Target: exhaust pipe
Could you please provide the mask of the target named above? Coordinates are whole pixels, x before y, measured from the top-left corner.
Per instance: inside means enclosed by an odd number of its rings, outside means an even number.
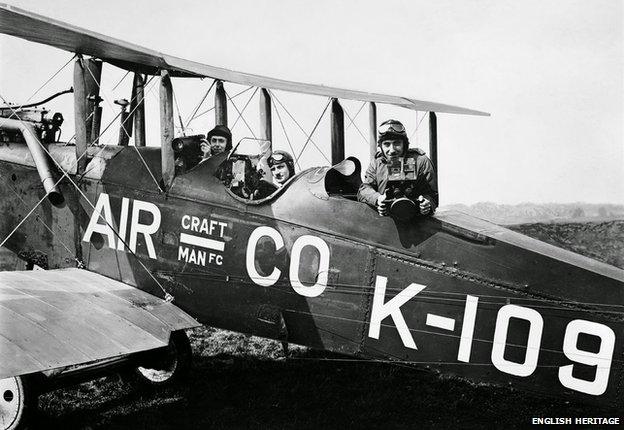
[[[37,131],[33,125],[22,121],[7,118],[3,118],[2,127],[8,129],[21,132],[29,149],[44,188],[50,201],[53,205],[58,207],[64,203],[64,197],[55,184],[55,180],[52,171],[51,165],[46,153],[43,148],[43,144],[39,142]]]

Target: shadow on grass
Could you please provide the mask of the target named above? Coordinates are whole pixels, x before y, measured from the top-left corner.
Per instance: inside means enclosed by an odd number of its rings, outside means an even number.
[[[617,416],[617,411],[547,399],[508,389],[472,385],[459,380],[443,379],[432,373],[389,364],[344,360],[342,356],[303,350],[293,352],[292,358],[276,360],[222,353],[212,356],[201,355],[196,359],[189,381],[184,385],[155,392],[134,391],[114,378],[108,378],[47,394],[40,399],[40,412],[37,420],[40,428],[87,429],[199,429],[267,428],[286,429],[351,428],[455,428],[527,427],[534,416]]]

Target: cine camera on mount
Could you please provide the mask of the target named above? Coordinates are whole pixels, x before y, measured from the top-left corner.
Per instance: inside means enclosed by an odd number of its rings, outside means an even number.
[[[201,162],[203,155],[201,148],[201,141],[206,137],[200,133],[199,135],[184,136],[173,139],[172,143],[172,147],[174,151],[174,156],[176,160],[180,160],[183,165],[182,171],[187,171],[191,169]]]
[[[415,216],[420,214],[418,207],[419,204],[418,199],[420,195],[431,193],[426,191],[430,188],[423,178],[418,179],[418,174],[416,166],[416,157],[407,155],[406,157],[393,158],[389,159],[387,164],[388,172],[388,181],[386,193],[387,202],[390,202],[390,214],[397,219],[401,221],[409,221]]]
[[[270,141],[262,139],[243,137],[230,152],[227,158],[218,169],[217,176],[228,189],[238,196],[249,200],[253,200],[257,198],[258,194],[263,195],[268,195],[277,190],[276,186],[267,180],[267,173],[263,167],[268,168],[266,161],[262,162],[270,148]],[[254,143],[257,147],[253,147]]]

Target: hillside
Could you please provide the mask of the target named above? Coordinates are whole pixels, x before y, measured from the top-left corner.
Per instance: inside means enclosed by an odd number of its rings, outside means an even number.
[[[530,203],[523,203],[515,205],[500,204],[488,202],[481,202],[472,205],[456,204],[442,206],[441,209],[456,210],[492,222],[503,225],[521,224],[541,222],[596,222],[616,220],[624,220],[624,205],[608,204],[568,203],[563,204],[553,203],[542,204]]]
[[[624,269],[624,221],[610,221],[608,222],[571,223],[540,223],[515,225],[508,228],[534,238],[554,245]]]

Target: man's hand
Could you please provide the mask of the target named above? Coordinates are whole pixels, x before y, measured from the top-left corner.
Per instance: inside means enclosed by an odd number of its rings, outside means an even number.
[[[201,139],[200,142],[200,149],[202,153],[204,158],[211,156],[211,150],[209,142],[205,139]]]
[[[418,200],[419,204],[419,208],[420,214],[425,215],[430,214],[432,209],[431,202],[427,199],[420,195],[417,200]]]
[[[389,214],[389,205],[390,201],[389,201],[384,193],[377,198],[377,200],[376,204],[377,210],[380,216],[388,216]]]

